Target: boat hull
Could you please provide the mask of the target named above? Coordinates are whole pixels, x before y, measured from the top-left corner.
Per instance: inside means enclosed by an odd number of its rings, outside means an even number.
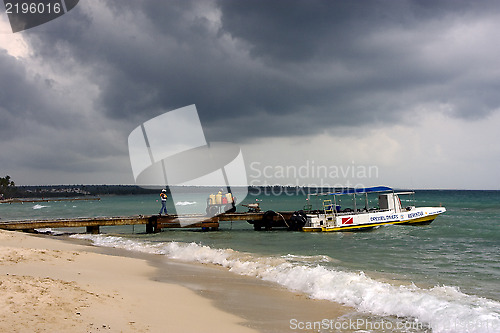
[[[322,231],[322,227],[303,227],[302,230],[304,232],[320,232]]]
[[[402,224],[421,225],[426,225],[432,223],[434,220],[439,214],[434,214],[436,215],[433,215],[416,219],[411,221],[403,222]]]

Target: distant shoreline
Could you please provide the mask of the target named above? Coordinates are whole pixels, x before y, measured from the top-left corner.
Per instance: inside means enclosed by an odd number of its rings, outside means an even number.
[[[23,199],[18,198],[14,198],[10,199],[0,200],[0,203],[32,203],[43,202],[64,201],[85,201],[94,200],[98,201],[102,199],[99,197],[95,197],[91,196],[93,197],[87,197],[65,198],[21,198]]]
[[[45,199],[54,198],[81,198],[96,197],[110,195],[130,195],[157,194],[160,189],[165,188],[161,186],[153,187],[143,187],[136,185],[22,185],[16,187],[14,193],[11,194],[9,198],[4,198],[0,203],[5,202],[10,202],[17,199],[36,199],[41,198]],[[311,193],[325,191],[323,192],[338,190],[341,188],[318,187],[270,185],[268,186],[247,186],[249,194],[272,193],[283,193],[283,189],[288,193],[308,193],[311,189]],[[177,193],[185,192],[190,193],[201,191],[204,193],[208,189],[215,191],[219,190],[222,186],[166,186],[168,191],[175,187]],[[486,191],[497,192],[500,190],[478,190],[456,189],[404,189],[395,188],[395,190],[436,191],[465,191],[469,192],[476,191]],[[244,186],[238,187],[232,186],[232,188],[240,188]]]

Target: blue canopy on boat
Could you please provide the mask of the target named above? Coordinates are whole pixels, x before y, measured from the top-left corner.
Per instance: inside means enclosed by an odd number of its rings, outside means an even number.
[[[385,186],[375,186],[377,187],[359,188],[353,188],[344,190],[339,192],[329,193],[329,195],[334,195],[353,194],[360,194],[365,193],[378,192],[393,191],[393,189]]]

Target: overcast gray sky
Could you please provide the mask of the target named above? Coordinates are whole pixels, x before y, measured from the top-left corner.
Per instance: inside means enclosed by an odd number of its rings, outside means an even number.
[[[18,33],[12,34],[4,9],[0,18],[0,175],[9,175],[19,184],[134,184],[126,140],[132,130],[146,121],[173,109],[196,104],[207,141],[230,141],[240,145],[246,163],[249,182],[255,185],[279,183],[285,185],[380,185],[414,188],[500,189],[499,163],[500,87],[500,1],[320,1],[268,0],[228,1],[84,0],[68,13],[46,24]]]

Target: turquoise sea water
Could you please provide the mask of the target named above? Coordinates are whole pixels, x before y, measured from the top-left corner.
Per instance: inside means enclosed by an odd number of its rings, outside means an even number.
[[[326,233],[307,233],[278,230],[257,232],[246,222],[224,222],[218,232],[202,232],[198,230],[168,230],[152,235],[144,234],[143,226],[102,228],[104,235],[81,236],[91,239],[96,245],[118,247],[138,251],[156,253],[183,261],[211,263],[225,267],[232,272],[274,282],[295,291],[300,291],[314,298],[325,299],[355,307],[359,316],[383,319],[390,323],[418,323],[417,327],[408,327],[392,331],[423,332],[500,332],[500,191],[429,191],[416,191],[415,206],[445,206],[447,211],[428,226],[386,226],[366,232]],[[0,220],[35,218],[153,214],[158,212],[160,205],[155,195],[103,197],[101,201],[52,202],[33,204],[0,204]],[[282,195],[258,195],[264,210],[300,210],[305,202],[305,195]],[[193,212],[204,210],[206,199],[197,195],[184,194],[176,199],[176,203],[192,208]],[[169,201],[169,211],[173,212],[173,203]],[[255,201],[256,197],[252,195],[247,201]]]

